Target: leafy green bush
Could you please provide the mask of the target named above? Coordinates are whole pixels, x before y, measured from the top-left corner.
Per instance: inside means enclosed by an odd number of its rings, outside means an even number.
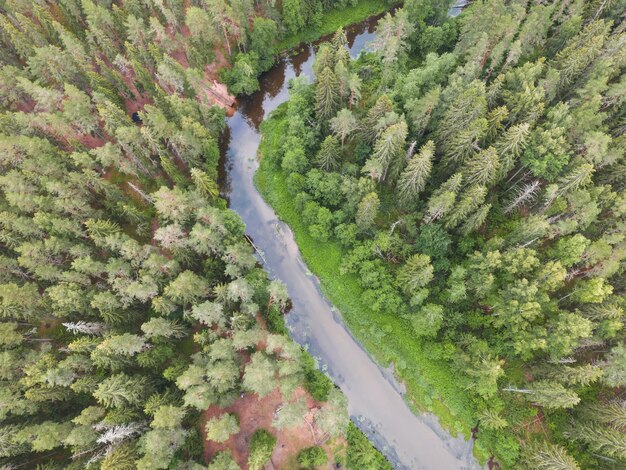
[[[257,429],[253,434],[250,441],[248,464],[250,470],[260,470],[267,462],[270,458],[276,443],[276,438],[265,429]]]
[[[286,335],[289,333],[286,327],[285,322],[284,316],[277,305],[272,305],[267,312],[265,316],[268,330],[274,333]]]
[[[322,372],[317,369],[313,358],[308,353],[303,351],[302,358],[302,365],[304,370],[305,378],[304,384],[306,389],[313,397],[315,399],[319,401],[325,401],[328,399],[328,395],[333,386],[334,386],[331,380]]]
[[[315,447],[309,447],[304,449],[299,452],[297,459],[300,466],[304,469],[314,469],[319,467],[325,464],[328,459],[326,454],[322,448],[317,446]]]
[[[347,468],[357,470],[391,470],[392,466],[378,450],[373,447],[365,435],[351,422],[348,426],[347,438],[348,442],[347,455]]]

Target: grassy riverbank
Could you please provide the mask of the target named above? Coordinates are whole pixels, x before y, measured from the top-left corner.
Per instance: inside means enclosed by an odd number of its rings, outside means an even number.
[[[432,358],[441,353],[434,344],[416,342],[412,330],[404,319],[391,315],[382,315],[373,311],[363,300],[363,293],[356,276],[340,273],[341,260],[344,253],[339,243],[333,241],[321,242],[311,236],[295,207],[294,199],[286,187],[287,174],[272,167],[271,163],[261,157],[276,151],[282,140],[286,123],[281,108],[262,124],[263,140],[259,149],[261,164],[255,176],[255,182],[260,192],[281,219],[288,223],[294,232],[296,240],[309,269],[319,277],[324,293],[340,311],[345,321],[355,336],[378,362],[386,366],[392,363],[407,388],[407,401],[417,411],[432,411],[439,417],[442,424],[454,434],[460,432],[467,436],[476,422],[473,403],[468,399],[464,383],[451,370],[446,362]],[[476,456],[482,460],[486,458],[479,441],[476,448]]]
[[[339,10],[333,10],[324,13],[319,26],[311,26],[299,32],[298,34],[289,36],[280,41],[276,47],[276,51],[280,53],[291,49],[302,43],[306,43],[314,41],[323,36],[334,33],[337,29],[353,24],[358,23],[372,16],[385,12],[401,2],[391,2],[387,0],[360,0],[356,6],[352,6]]]

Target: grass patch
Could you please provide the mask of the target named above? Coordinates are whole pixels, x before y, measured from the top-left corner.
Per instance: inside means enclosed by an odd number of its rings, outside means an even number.
[[[316,40],[323,36],[334,33],[337,29],[356,23],[360,22],[370,17],[384,12],[390,9],[394,5],[402,2],[390,2],[386,0],[360,0],[356,6],[349,6],[340,10],[332,10],[324,13],[319,26],[311,26],[301,31],[294,35],[289,36],[283,39],[277,44],[276,49],[278,53],[294,48],[302,43],[308,43]]]
[[[294,199],[286,187],[287,176],[283,171],[274,169],[269,159],[263,159],[262,155],[270,155],[282,139],[285,120],[280,107],[262,126],[263,138],[259,151],[261,158],[260,167],[255,176],[255,184],[267,202],[273,207],[279,218],[287,223],[292,229],[303,257],[310,270],[319,277],[323,292],[340,311],[344,320],[355,336],[378,362],[385,366],[393,363],[398,374],[407,386],[406,400],[414,410],[426,410],[435,413],[440,419],[441,424],[453,434],[460,432],[469,437],[471,428],[476,424],[475,408],[468,396],[464,383],[445,361],[435,359],[439,346],[435,343],[417,341],[408,322],[404,319],[393,315],[376,313],[363,301],[362,289],[355,274],[340,274],[341,260],[345,250],[336,241],[320,242],[312,237],[295,207]],[[475,450],[476,457],[483,462],[488,458],[477,446]]]

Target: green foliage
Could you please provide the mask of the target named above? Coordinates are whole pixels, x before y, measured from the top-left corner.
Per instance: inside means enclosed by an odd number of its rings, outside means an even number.
[[[248,464],[250,470],[261,470],[270,458],[276,443],[276,438],[271,433],[264,429],[257,429],[253,434],[250,440],[248,451],[249,451]]]
[[[580,467],[573,458],[569,455],[565,449],[560,446],[551,444],[543,444],[535,443],[525,450],[527,464],[533,468],[551,470],[578,470]]]
[[[584,403],[607,399],[619,388],[623,316],[611,299],[622,288],[617,274],[623,261],[621,210],[611,214],[612,201],[623,189],[609,174],[624,145],[615,141],[623,114],[610,110],[598,116],[611,82],[621,79],[622,69],[614,70],[610,41],[620,42],[624,33],[605,21],[612,13],[576,6],[566,12],[538,4],[527,9],[495,0],[473,5],[457,20],[434,26],[427,23],[439,10],[426,2],[407,2],[404,9],[378,23],[375,53],[345,64],[334,56],[335,42],[321,45],[314,68],[317,115],[312,114],[313,105],[299,112],[316,120],[321,135],[305,154],[313,158],[317,149],[323,149],[319,162],[330,183],[336,173],[343,173],[344,194],[337,198],[331,186],[318,183],[314,172],[309,180],[291,178],[292,199],[284,187],[285,174],[262,163],[256,182],[282,218],[292,226],[305,259],[358,338],[383,363],[394,362],[416,406],[437,411],[445,422],[468,433],[479,415],[488,423],[476,442],[477,455],[493,454],[509,467],[519,458],[519,442],[527,439],[524,422],[538,406],[543,408],[551,445],[563,443],[564,414],[550,410],[570,409],[573,416]],[[361,85],[359,106],[333,118],[333,111],[343,108],[331,92],[336,88],[341,101],[342,75],[355,70],[366,78]],[[264,126],[263,156],[273,154],[267,141],[275,140],[279,119]],[[326,208],[333,213],[332,230],[321,230],[317,216]],[[573,455],[583,465],[596,460],[585,448]],[[343,153],[331,138],[343,141]],[[521,373],[521,361],[533,372]],[[620,152],[609,158],[611,144]],[[609,243],[606,230],[617,236]]]
[[[297,427],[304,423],[304,418],[308,412],[308,408],[304,399],[300,398],[295,401],[284,403],[280,407],[275,414],[275,418],[272,422],[273,426],[278,429],[283,430]]]
[[[418,254],[413,254],[398,271],[397,280],[401,288],[409,295],[417,290],[426,286],[429,284],[433,277],[433,268],[431,264],[431,260],[428,255]]]
[[[327,375],[317,369],[314,358],[307,353],[303,351],[301,359],[305,378],[304,384],[307,390],[315,400],[322,401],[327,401],[329,393],[334,386],[332,382]]]
[[[356,470],[359,469],[366,469],[375,470],[373,469],[389,470],[393,467],[386,461],[380,452],[372,446],[365,435],[351,422],[348,426],[347,437],[348,441],[347,456],[347,468]]]
[[[218,418],[212,418],[207,421],[205,427],[207,439],[220,443],[227,441],[230,437],[230,436],[239,432],[239,425],[237,416],[233,414],[225,414]]]
[[[255,320],[262,313],[269,331],[287,334],[283,314],[290,303],[283,284],[268,281],[243,237],[246,228],[218,197],[217,166],[225,112],[212,104],[220,90],[207,78],[217,66],[215,51],[226,50],[231,67],[222,73],[235,93],[250,93],[258,88],[257,75],[273,65],[277,36],[284,34],[284,18],[270,5],[255,10],[249,2],[207,1],[197,6],[168,1],[153,8],[135,0],[118,4],[89,1],[7,6],[0,15],[0,75],[7,84],[0,91],[0,152],[3,156],[0,172],[0,356],[0,395],[6,406],[0,411],[2,463],[24,467],[35,461],[43,467],[83,468],[91,459],[104,469],[198,468],[203,446],[197,428],[200,410],[230,406],[244,388],[263,394],[279,386],[285,396],[304,381],[300,349],[284,336],[269,335],[267,353],[261,351],[246,368],[244,359],[266,336]],[[326,185],[320,176],[303,177],[312,165],[306,154],[316,147],[315,132],[299,114],[313,103],[314,94],[294,84],[302,93],[290,112],[288,151],[280,161],[318,189],[320,202],[343,199],[339,172]],[[340,106],[355,106],[359,97],[360,79],[337,69]],[[228,414],[207,423],[207,437],[222,443],[239,430],[236,418]],[[320,204],[313,213],[319,239],[331,237],[338,216]],[[295,2],[303,21],[317,21],[331,4]],[[309,366],[308,383],[317,396],[328,396],[329,380]],[[281,413],[279,425],[290,428],[302,412],[301,401]],[[213,468],[238,468],[224,453],[211,464]],[[265,464],[272,448],[256,452],[257,465]]]
[[[332,437],[345,436],[349,422],[349,418],[347,408],[347,398],[336,388],[332,388],[329,392],[327,402],[321,409],[316,410],[315,415],[315,422],[322,432],[326,433]]]
[[[301,450],[298,454],[297,461],[301,468],[306,469],[314,469],[326,464],[328,458],[324,450],[320,447],[309,447]]]
[[[318,51],[313,87],[294,80],[289,102],[264,126],[263,159],[259,182],[294,229],[304,256],[355,334],[382,364],[394,363],[413,404],[437,412],[444,424],[467,435],[479,416],[484,422],[475,445],[479,456],[494,455],[505,466],[592,468],[623,460],[623,412],[617,399],[625,382],[623,313],[624,215],[624,29],[619,27],[624,2],[571,2],[562,5],[476,2],[457,20],[445,20],[446,4],[408,0],[403,8],[379,21],[373,52],[351,62],[342,29]],[[333,436],[344,432],[347,420],[343,397],[298,351],[270,334],[268,351],[251,351],[261,341],[254,317],[261,312],[270,331],[284,333],[285,293],[265,279],[243,239],[244,226],[217,196],[218,143],[225,112],[212,106],[205,73],[220,48],[233,66],[222,73],[234,93],[251,93],[284,44],[337,29],[346,22],[389,7],[382,1],[337,2],[292,0],[273,5],[209,0],[200,4],[84,1],[59,3],[8,2],[0,15],[0,155],[0,334],[3,455],[15,465],[28,465],[36,451],[43,464],[75,468],[102,454],[101,468],[165,468],[189,465],[198,454],[196,416],[182,410],[230,405],[243,388],[263,396],[279,386],[286,395],[302,380],[315,396],[329,400],[315,415],[316,424]],[[277,425],[290,427],[304,408],[296,400],[277,416]],[[382,466],[363,444],[358,468]],[[540,406],[545,438],[528,425]],[[137,109],[142,123],[137,126],[128,115]],[[248,365],[241,356],[244,349],[253,355]],[[72,453],[81,456],[73,463],[63,460]],[[276,45],[285,31],[294,34]],[[217,464],[231,466],[225,456]]]
[[[302,43],[309,43],[323,36],[334,33],[341,27],[360,22],[367,18],[379,14],[388,10],[390,5],[386,0],[360,0],[357,2],[347,1],[336,2],[339,8],[330,9],[323,12],[323,15],[317,21],[305,24],[303,29],[282,39],[275,48],[279,52],[287,51],[297,46]]]
[[[216,454],[212,459],[208,466],[208,470],[239,470],[240,468],[234,460],[229,452],[225,451]]]
[[[234,61],[233,67],[226,75],[226,80],[229,85],[229,90],[234,94],[251,94],[259,89],[259,83],[256,77],[260,71],[259,56],[255,51],[250,53],[238,53]]]

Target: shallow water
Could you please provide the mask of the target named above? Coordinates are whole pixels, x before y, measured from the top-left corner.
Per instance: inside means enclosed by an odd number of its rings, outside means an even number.
[[[286,284],[294,307],[287,316],[287,324],[293,339],[307,348],[319,361],[322,367],[348,397],[350,415],[357,424],[398,469],[435,469],[439,470],[480,468],[472,455],[472,443],[461,436],[454,438],[442,428],[433,414],[414,415],[402,398],[404,387],[394,379],[393,372],[379,366],[367,353],[346,328],[337,312],[320,291],[318,280],[311,274],[302,259],[292,233],[287,225],[279,221],[273,210],[263,199],[253,184],[253,177],[258,165],[256,156],[260,138],[258,129],[262,119],[288,98],[288,81],[303,73],[311,78],[315,49],[314,45],[305,45],[297,55],[281,58],[275,67],[261,77],[261,90],[251,96],[242,98],[234,115],[228,119],[222,142],[223,159],[222,192],[229,201],[229,207],[239,213],[246,225],[248,234],[260,251],[263,264],[272,278],[278,278]],[[373,18],[347,29],[351,55],[355,58],[374,37],[374,29],[377,19]]]

